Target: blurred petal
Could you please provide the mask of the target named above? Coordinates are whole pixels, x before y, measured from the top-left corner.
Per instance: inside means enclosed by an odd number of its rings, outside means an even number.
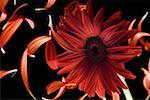
[[[0,16],[0,23],[6,19],[7,15],[7,13],[6,12],[2,12]]]
[[[112,92],[112,100],[120,100],[120,98],[119,94],[115,92],[116,93]]]
[[[47,90],[47,94],[50,94],[61,88],[63,85],[64,87],[64,83],[60,81],[57,81],[53,82],[47,85],[46,90]]]
[[[130,24],[128,28],[128,30],[132,30],[133,28],[134,22],[135,24],[136,19],[134,19]]]
[[[17,69],[12,69],[14,70],[0,70],[0,79],[7,75],[11,73],[14,73],[18,71]]]
[[[0,47],[3,48],[7,43],[15,32],[21,24],[23,22],[23,18],[19,18],[13,21],[8,25],[6,27],[2,32],[0,36]]]
[[[5,9],[6,4],[7,6],[8,0],[0,0],[0,11],[4,11]]]
[[[25,18],[25,19],[28,23],[33,30],[35,28],[35,24],[34,23],[31,19],[27,18]]]
[[[45,55],[46,61],[49,67],[54,70],[58,69],[57,60],[56,56],[57,56],[56,52],[56,48],[54,44],[54,41],[52,40],[46,43],[45,51]]]

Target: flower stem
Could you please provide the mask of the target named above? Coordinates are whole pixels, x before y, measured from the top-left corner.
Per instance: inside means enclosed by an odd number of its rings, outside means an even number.
[[[131,94],[129,89],[122,89],[123,92],[125,96],[126,100],[133,100],[133,98]],[[125,85],[128,87],[127,83],[126,82],[124,77],[120,75],[118,75]]]
[[[144,100],[149,100],[150,99],[150,95],[147,95],[146,99]]]

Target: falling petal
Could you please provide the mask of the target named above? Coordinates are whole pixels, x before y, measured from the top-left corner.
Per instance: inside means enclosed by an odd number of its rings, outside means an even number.
[[[52,39],[50,38],[52,37],[46,36],[41,36],[36,38],[32,41],[31,41],[27,47],[28,49],[28,54],[31,55],[42,45]]]
[[[11,70],[0,70],[0,79],[7,75],[11,73],[15,73],[19,70],[18,69],[15,69]]]
[[[35,99],[36,99],[32,93],[30,89],[28,80],[27,65],[27,55],[31,55],[31,57],[33,53],[43,44],[51,39],[51,37],[47,36],[43,36],[39,37],[30,42],[28,46],[27,45],[27,49],[24,51],[21,61],[21,69],[20,67],[21,71],[21,76],[25,86],[30,95]]]
[[[60,81],[57,81],[53,82],[47,85],[46,90],[47,90],[47,94],[50,94],[61,88],[63,85],[64,87],[64,83]]]
[[[2,12],[0,16],[0,23],[6,19],[7,15],[7,13],[6,12]]]
[[[115,92],[116,93],[112,92],[112,100],[120,100],[120,98],[119,94]]]
[[[33,30],[35,28],[35,24],[34,23],[31,19],[25,18],[25,19],[28,23]]]
[[[33,98],[35,100],[36,100],[36,99],[32,93],[30,89],[30,87],[28,81],[27,67],[27,53],[28,55],[27,51],[29,50],[26,49],[23,54],[21,60],[20,71],[21,69],[21,76],[24,84],[26,88],[29,93]]]
[[[141,19],[139,23],[137,29],[139,30],[137,31],[142,31],[142,24],[146,17],[147,17],[148,13],[147,11],[145,14]]]
[[[18,28],[21,24],[23,22],[23,18],[19,18],[17,19],[14,21],[13,21],[8,25],[6,27],[2,32],[0,36],[0,48],[3,48],[7,43],[13,35]]]
[[[52,6],[53,6],[56,0],[48,0],[47,4],[46,4],[45,8],[36,8],[35,11],[47,10],[48,9]]]

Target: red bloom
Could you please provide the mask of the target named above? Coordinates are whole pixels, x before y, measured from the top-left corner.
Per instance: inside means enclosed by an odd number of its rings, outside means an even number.
[[[78,1],[73,2],[65,8],[65,12],[64,17],[60,17],[61,21],[57,27],[57,34],[52,28],[52,34],[54,38],[60,46],[66,50],[65,52],[59,55],[56,55],[55,47],[52,41],[47,43],[46,50],[46,57],[48,65],[52,68],[57,70],[58,66],[64,67],[58,71],[58,74],[69,73],[66,79],[67,83],[75,83],[79,86],[79,90],[86,92],[89,97],[93,97],[95,93],[100,97],[104,97],[105,91],[111,95],[113,92],[120,93],[118,86],[127,89],[127,88],[119,78],[117,74],[119,74],[127,78],[132,79],[136,78],[129,71],[124,68],[124,63],[130,60],[136,56],[136,55],[141,53],[141,46],[120,46],[123,42],[127,41],[130,36],[127,30],[130,22],[125,20],[121,21],[121,11],[117,12],[110,17],[109,17],[107,21],[104,21],[104,8],[100,10],[94,18],[91,0],[89,0],[87,5],[81,5]]]

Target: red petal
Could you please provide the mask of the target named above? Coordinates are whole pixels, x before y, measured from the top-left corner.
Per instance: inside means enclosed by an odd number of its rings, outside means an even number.
[[[89,17],[90,15],[90,19],[93,20],[94,16],[93,9],[92,3],[93,5],[92,0],[88,0],[86,6],[87,4],[86,10]]]
[[[57,1],[55,0],[48,0],[47,4],[46,4],[45,8],[48,9],[53,5],[55,5],[53,4]]]
[[[103,25],[103,30],[111,26],[120,22],[121,18],[121,11],[119,11],[115,13],[110,17],[108,19]]]
[[[82,13],[82,23],[84,28],[87,32],[85,33],[89,36],[96,35],[99,33],[95,33],[94,28],[92,22],[90,18],[87,14],[88,13],[83,10]]]
[[[12,69],[14,70],[0,70],[0,79],[7,75],[11,73],[14,73],[18,71],[17,69]]]
[[[57,57],[56,49],[54,43],[54,41],[52,40],[46,43],[45,53],[46,61],[48,65],[48,66],[54,70],[58,69],[57,60],[56,55]]]
[[[0,11],[4,11],[5,9],[6,4],[7,6],[8,0],[0,0]]]
[[[7,43],[15,32],[21,24],[23,22],[23,18],[19,18],[13,21],[10,21],[12,22],[8,25],[6,27],[2,32],[2,34],[0,36],[0,47],[3,48]]]
[[[65,85],[63,82],[59,81],[54,81],[56,82],[53,82],[47,85],[46,90],[47,90],[47,94],[50,94],[54,92],[59,89]]]
[[[98,35],[101,31],[103,22],[104,18],[103,20],[104,16],[104,8],[101,8],[96,15],[93,21],[94,30],[97,31]]]
[[[35,28],[35,24],[34,23],[31,19],[27,18],[25,18],[25,19],[28,23],[33,30]]]
[[[63,73],[68,73],[70,71],[74,68],[76,67],[76,66],[80,61],[76,62],[75,62],[63,67],[63,68],[57,72],[58,75],[65,74]]]

